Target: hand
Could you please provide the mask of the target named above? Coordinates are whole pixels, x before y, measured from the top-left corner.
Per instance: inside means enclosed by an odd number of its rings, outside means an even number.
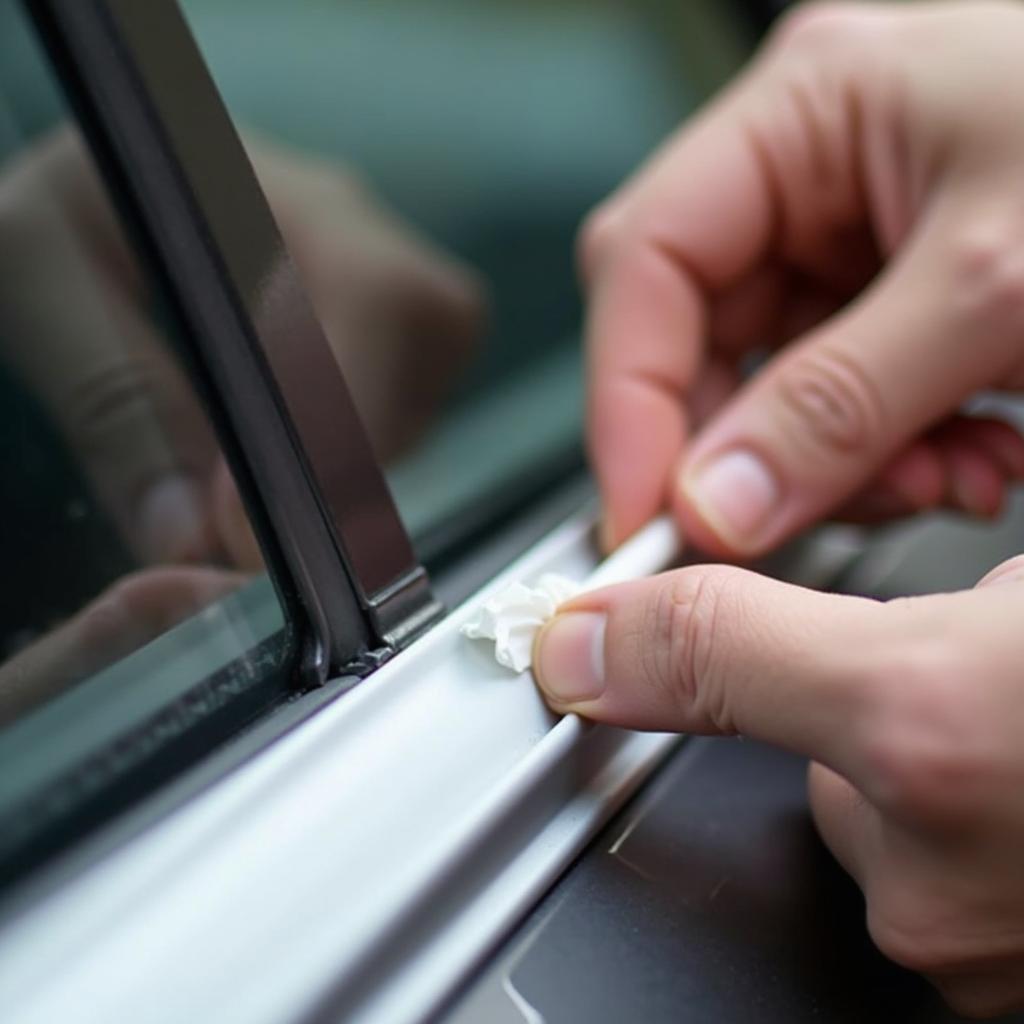
[[[1007,484],[1024,476],[1024,442],[1006,424],[956,414],[980,389],[1019,389],[1024,382],[1024,60],[1024,12],[1017,3],[815,5],[789,16],[748,71],[588,220],[581,239],[581,263],[589,299],[590,406],[588,436],[606,512],[605,542],[613,547],[670,502],[688,537],[705,550],[732,558],[758,556],[829,512],[846,512],[858,520],[905,514],[942,503],[981,517],[997,514]],[[740,384],[740,369],[765,348],[775,353],[749,382]]]
[[[0,356],[42,404],[79,459],[99,499],[142,564],[218,561],[251,571],[261,567],[259,552],[232,480],[196,396],[150,314],[148,294],[90,162],[73,133],[62,128],[24,153],[0,181],[0,233],[6,241],[0,257]],[[392,458],[424,431],[478,335],[483,301],[473,274],[405,229],[342,170],[258,140],[250,153],[305,279],[310,295],[381,458]]]
[[[1022,556],[995,569],[971,592],[879,603],[861,598],[818,594],[727,566],[695,567],[586,594],[567,603],[541,633],[533,661],[539,684],[553,709],[629,727],[750,736],[813,758],[810,776],[811,807],[824,840],[865,892],[869,930],[880,949],[897,962],[928,975],[956,1010],[977,1016],[1024,1008],[1024,636],[1024,560]]]

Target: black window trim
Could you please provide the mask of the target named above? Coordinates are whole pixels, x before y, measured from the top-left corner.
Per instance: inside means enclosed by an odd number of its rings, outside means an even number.
[[[312,628],[317,682],[354,668],[358,674],[422,631],[441,611],[402,524],[334,356],[312,310],[243,147],[175,0],[25,0],[99,163],[159,278],[190,343],[193,369],[200,377],[240,480],[260,538],[275,554],[274,575],[292,581]]]
[[[184,345],[181,356],[206,407],[245,502],[286,617],[284,634],[260,641],[245,664],[229,664],[140,717],[113,705],[107,737],[76,760],[59,759],[31,793],[16,785],[0,789],[0,886],[16,881],[169,781],[260,717],[297,695],[343,677],[347,686],[373,671],[436,622],[444,612],[412,547],[330,347],[311,309],[248,158],[175,0],[20,0],[35,27],[130,234],[160,287],[160,295]],[[45,758],[48,741],[74,727],[74,700],[57,699],[8,729],[0,739],[0,755],[21,749]]]
[[[183,355],[218,431],[287,617],[282,665],[272,679],[242,681],[223,670],[146,722],[125,722],[117,743],[91,753],[93,763],[130,764],[117,753],[128,748],[142,759],[134,779],[111,777],[83,799],[76,766],[54,781],[49,797],[65,810],[28,823],[13,861],[0,849],[0,881],[13,864],[24,871],[176,775],[200,756],[290,696],[334,680],[363,678],[433,625],[443,613],[404,528],[337,366],[307,301],[248,159],[175,0],[20,0],[37,28],[85,136],[133,234],[160,282],[189,349]],[[561,459],[544,482],[580,461],[576,451]],[[748,16],[761,7],[756,0],[736,0]],[[293,358],[297,333],[303,337],[301,361]]]

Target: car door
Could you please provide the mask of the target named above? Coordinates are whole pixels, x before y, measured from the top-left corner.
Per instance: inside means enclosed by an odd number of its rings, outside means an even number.
[[[3,548],[7,570],[0,683],[0,983],[7,1020],[586,1020],[781,1019],[948,1018],[920,982],[880,960],[858,930],[858,894],[825,857],[807,827],[800,762],[752,745],[627,732],[551,715],[530,683],[460,629],[506,586],[556,572],[581,584],[660,571],[677,557],[663,535],[649,534],[603,562],[594,540],[598,511],[583,460],[580,311],[569,253],[579,217],[742,59],[764,24],[763,5],[359,3],[345,5],[107,0],[9,0],[1,6],[0,383],[9,467]],[[932,540],[901,541],[898,561],[858,535],[825,530],[764,568],[798,581],[878,592],[918,585],[907,558]]]

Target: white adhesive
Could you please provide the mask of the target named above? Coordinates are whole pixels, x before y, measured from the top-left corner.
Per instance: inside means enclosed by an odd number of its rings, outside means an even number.
[[[473,618],[461,627],[462,634],[473,639],[486,639],[495,641],[495,659],[501,665],[519,673],[531,667],[533,644],[539,630],[555,613],[561,604],[583,591],[638,578],[663,569],[673,561],[681,546],[678,529],[668,516],[653,521],[613,553],[581,585],[554,573],[542,575],[533,588],[521,583],[513,584],[484,603]]]
[[[495,641],[495,657],[498,663],[518,673],[530,667],[532,660],[532,648],[537,632],[555,613],[559,605],[573,597],[580,589],[577,584],[563,576],[551,573],[541,576],[534,588],[521,583],[513,584],[483,604],[474,618],[462,626],[461,633],[472,639],[486,639]]]

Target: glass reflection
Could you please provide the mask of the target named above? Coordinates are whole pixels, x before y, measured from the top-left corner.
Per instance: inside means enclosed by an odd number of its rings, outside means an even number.
[[[230,472],[205,414],[175,352],[174,338],[124,236],[90,159],[62,106],[52,77],[18,5],[6,0],[0,6],[0,424],[5,472],[0,555],[5,577],[0,592],[0,726],[11,724],[88,679],[97,697],[116,697],[108,669],[121,661],[118,686],[152,687],[160,668],[164,699],[172,699],[282,629],[283,618]],[[150,648],[163,637],[158,657]]]
[[[748,44],[732,5],[700,1],[682,4],[674,0],[386,0],[184,0],[184,8],[218,85],[244,134],[286,144],[311,172],[300,203],[282,195],[277,210],[358,405],[374,437],[407,526],[427,557],[490,511],[512,504],[539,479],[553,481],[581,464],[582,375],[578,341],[581,310],[572,256],[579,222],[739,62]],[[257,151],[256,165],[272,194],[274,181]]]
[[[367,0],[184,0],[189,20],[242,132],[244,141],[411,531],[425,555],[457,543],[462,529],[514,503],[535,478],[553,480],[579,465],[583,399],[578,337],[581,312],[572,258],[576,230],[585,213],[736,64],[747,43],[721,4],[660,1],[550,0],[545,1]],[[0,598],[0,721],[12,719],[170,632],[186,647],[215,628],[235,637],[239,655],[283,623],[234,482],[175,352],[175,340],[139,268],[14,0],[0,0],[0,430],[8,469],[1,550],[8,581]],[[274,614],[253,627],[252,598],[233,604],[229,594],[254,588]]]

